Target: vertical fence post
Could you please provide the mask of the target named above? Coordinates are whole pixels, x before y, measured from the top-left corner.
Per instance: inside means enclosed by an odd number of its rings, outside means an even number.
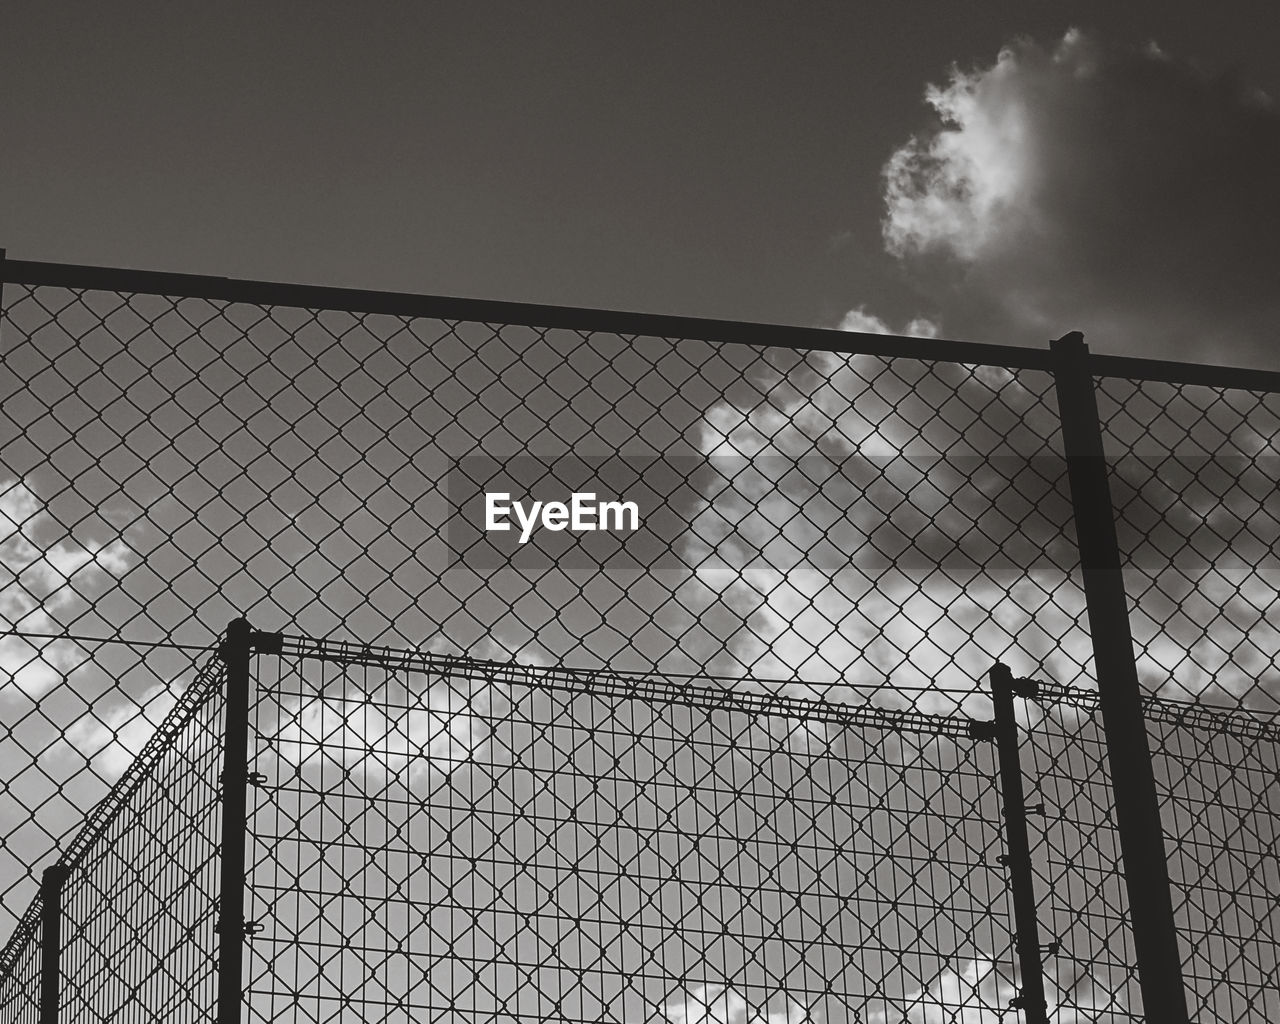
[[[238,1024],[241,1018],[244,927],[245,852],[247,823],[246,796],[248,761],[247,739],[249,696],[249,665],[252,648],[250,625],[244,618],[230,622],[219,653],[226,665],[225,737],[222,777],[221,862],[218,928],[219,942],[217,1024]]]
[[[62,943],[61,936],[63,886],[67,878],[67,870],[63,865],[55,863],[43,871],[40,885],[41,907],[41,969],[40,996],[38,1020],[40,1024],[58,1024],[59,1010],[61,972],[60,959]]]
[[[1016,945],[1021,977],[1020,993],[1012,1005],[1021,1009],[1026,1024],[1047,1024],[1047,1011],[1026,818],[1025,798],[1018,748],[1019,744],[1013,701],[1015,685],[1010,668],[998,662],[989,673],[995,716],[995,735],[999,765],[1016,936]]]
[[[1140,694],[1099,416],[1087,348],[1079,331],[1050,343],[1056,359],[1054,373],[1104,729],[1145,1019],[1153,1024],[1185,1024],[1188,1020],[1160,814]]]

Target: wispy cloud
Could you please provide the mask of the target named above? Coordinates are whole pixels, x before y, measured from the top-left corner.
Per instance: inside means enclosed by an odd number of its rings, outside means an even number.
[[[770,1012],[760,1005],[754,1005],[728,985],[699,985],[684,995],[668,1002],[661,1009],[662,1017],[671,1024],[804,1024],[812,1019],[803,1006],[788,1000],[784,1007]]]
[[[1001,972],[993,961],[974,959],[958,971],[947,969],[928,985],[907,994],[901,1004],[891,1010],[876,1011],[868,1017],[868,1024],[897,1024],[902,1021],[911,1024],[998,1024],[1006,1019],[1005,1007],[1015,994],[1015,989],[1007,975]]]
[[[61,614],[85,603],[127,572],[137,558],[121,537],[101,544],[75,538],[57,523],[34,492],[24,481],[0,481],[0,564],[7,572],[8,582],[0,585],[0,622],[5,628],[37,633],[62,632]],[[39,698],[87,660],[83,648],[63,643],[31,642],[9,635],[0,636],[0,695],[11,688],[31,699]]]

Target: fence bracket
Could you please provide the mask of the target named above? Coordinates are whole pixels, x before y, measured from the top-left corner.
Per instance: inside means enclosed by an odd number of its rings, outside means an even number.
[[[251,630],[249,634],[249,644],[254,653],[273,655],[280,655],[283,650],[283,632],[268,632],[256,630]]]
[[[970,737],[976,740],[987,741],[994,741],[996,738],[996,724],[994,721],[982,720],[969,720],[968,727]]]

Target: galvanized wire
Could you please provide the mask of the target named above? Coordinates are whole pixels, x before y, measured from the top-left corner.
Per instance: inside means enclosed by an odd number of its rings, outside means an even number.
[[[1139,1010],[1096,686],[1050,355],[1046,352],[451,300],[329,291],[25,265],[5,283],[0,337],[0,761],[10,766],[0,798],[0,933],[19,927],[0,967],[0,1007],[29,1015],[39,873],[82,843],[112,846],[68,880],[69,915],[126,914],[97,952],[69,951],[76,985],[114,978],[113,943],[142,935],[161,952],[195,940],[196,904],[171,920],[140,895],[184,885],[207,910],[205,840],[212,817],[213,720],[197,745],[127,768],[198,681],[192,661],[236,615],[293,635],[260,738],[310,700],[315,723],[353,714],[404,723],[423,694],[506,696],[468,712],[488,733],[525,736],[518,749],[483,744],[491,782],[516,752],[549,759],[591,750],[584,772],[549,769],[543,785],[628,786],[627,760],[647,759],[651,782],[676,773],[655,745],[731,766],[753,751],[798,785],[774,810],[839,862],[821,817],[833,794],[870,814],[889,812],[884,835],[848,826],[865,906],[832,910],[857,969],[825,964],[830,948],[785,913],[754,953],[710,914],[639,916],[639,925],[718,933],[719,957],[645,975],[559,950],[533,956],[493,923],[501,905],[453,907],[434,935],[504,946],[479,1003],[518,1015],[592,1015],[587,974],[661,1019],[848,1011],[926,1020],[1004,1013],[1013,980],[1002,891],[983,874],[1000,815],[983,793],[995,777],[969,722],[991,716],[980,681],[996,659],[1065,688],[1025,720],[1024,772],[1047,809],[1034,846],[1043,932],[1059,939],[1047,986],[1057,1019],[1132,1019]],[[1094,356],[1099,406],[1146,709],[1189,988],[1201,1021],[1274,1018],[1275,938],[1265,893],[1273,875],[1274,710],[1280,708],[1278,404],[1275,376]],[[456,973],[479,954],[446,954],[450,980],[422,978],[393,995],[359,965],[397,961],[415,901],[392,899],[392,856],[413,863],[389,822],[454,823],[438,781],[425,808],[370,785],[351,765],[380,753],[322,728],[308,777],[257,791],[256,835],[273,800],[286,800],[287,863],[258,846],[253,1012],[354,1015],[351,999],[325,990],[336,970],[367,1011],[408,999],[418,1009],[461,997]],[[567,489],[587,471],[624,481],[646,508],[646,531],[621,545],[542,535],[517,554],[459,517],[460,504],[507,474],[532,488]],[[77,997],[80,1013],[176,1012],[174,985],[203,992],[206,964],[193,954]],[[681,815],[739,807],[751,790],[743,768],[734,793],[657,787],[644,807],[679,845],[702,835]],[[805,898],[829,883],[803,876],[795,853],[758,828],[714,865],[773,872]],[[80,824],[131,769],[162,790],[91,843]],[[482,762],[446,727],[424,777],[475,775]],[[434,850],[415,878],[475,880],[469,845]],[[324,843],[297,832],[332,796],[368,834],[349,842],[329,807]],[[909,879],[892,873],[923,831],[946,855]],[[165,827],[193,871],[180,879],[149,857]],[[562,930],[587,888],[527,910]],[[470,788],[458,813],[473,823],[495,812]],[[349,858],[367,893],[358,898],[334,879]],[[408,727],[384,738],[386,760],[409,752]],[[539,865],[529,884],[562,886],[562,865]],[[394,906],[402,921],[390,932],[367,911]],[[163,783],[190,789],[182,804],[164,804]],[[798,949],[826,951],[811,966],[787,960]],[[728,887],[707,881],[699,894],[726,900]]]
[[[250,820],[248,1019],[411,1019],[632,1020],[714,1013],[793,1019],[875,1019],[892,1014],[1005,1016],[1013,982],[993,749],[958,718],[889,710],[856,718],[856,709],[772,693],[722,691],[717,699],[653,678],[644,687],[595,672],[373,650],[286,638],[281,659],[264,659],[254,716],[256,797]]]

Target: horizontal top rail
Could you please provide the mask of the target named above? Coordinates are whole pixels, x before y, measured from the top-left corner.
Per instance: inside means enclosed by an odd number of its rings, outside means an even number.
[[[637,699],[708,709],[768,714],[893,731],[931,734],[973,739],[986,735],[985,722],[957,715],[941,715],[841,703],[780,693],[764,693],[727,687],[672,682],[662,676],[605,669],[574,669],[561,666],[540,666],[361,645],[342,641],[317,640],[285,635],[278,651],[285,657],[308,658],[343,665],[371,666],[396,671],[429,673],[620,699]],[[806,684],[779,680],[774,685],[780,687]]]
[[[360,313],[523,326],[670,339],[695,340],[797,350],[875,355],[1046,370],[1053,364],[1049,352],[1010,346],[875,334],[826,329],[572,307],[234,279],[230,278],[4,259],[2,280],[18,284],[167,296]]]
[[[27,285],[205,299],[219,301],[498,324],[782,348],[800,351],[823,351],[1047,371],[1054,369],[1054,358],[1048,349],[796,326],[396,292],[259,281],[223,277],[7,259],[0,248],[0,280]],[[1090,353],[1090,368],[1095,375],[1280,393],[1280,372]]]
[[[1216,388],[1245,390],[1266,393],[1280,393],[1280,372],[1250,368],[1179,362],[1095,353],[1089,353],[1089,368],[1094,377],[1107,377]]]

